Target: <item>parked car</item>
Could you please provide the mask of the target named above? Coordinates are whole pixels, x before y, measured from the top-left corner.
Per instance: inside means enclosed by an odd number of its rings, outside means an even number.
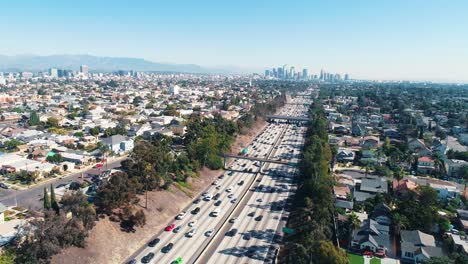
[[[182,226],[177,226],[177,227],[173,229],[173,231],[174,233],[178,233],[182,228]]]
[[[183,219],[186,214],[186,211],[183,211],[177,215],[176,218],[178,220],[179,220]]]
[[[200,207],[197,207],[190,212],[194,215],[195,215],[199,213],[200,211]]]
[[[148,263],[154,258],[155,254],[151,252],[149,253],[142,258],[141,261],[143,263]]]
[[[173,247],[174,244],[172,243],[167,244],[165,247],[163,247],[161,251],[164,253],[166,253],[170,252],[170,251]]]

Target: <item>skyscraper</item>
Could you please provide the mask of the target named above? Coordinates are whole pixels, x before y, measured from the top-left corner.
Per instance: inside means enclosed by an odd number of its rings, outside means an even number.
[[[49,71],[49,76],[52,78],[58,78],[58,69],[56,68],[50,68]]]
[[[302,72],[302,78],[304,79],[308,79],[308,70],[304,68]]]
[[[80,67],[80,71],[82,74],[82,75],[87,77],[89,73],[89,67],[86,65],[81,65]]]

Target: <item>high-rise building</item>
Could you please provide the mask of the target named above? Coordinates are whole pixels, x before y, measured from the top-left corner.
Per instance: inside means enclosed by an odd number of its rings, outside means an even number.
[[[344,80],[347,81],[349,80],[349,75],[347,72],[344,76]]]
[[[89,67],[86,65],[81,65],[80,67],[80,71],[82,75],[87,77],[89,73]]]
[[[52,78],[58,78],[58,69],[56,68],[50,68],[49,71],[49,76]]]
[[[302,72],[302,78],[304,79],[308,79],[308,70],[304,68]]]
[[[276,68],[273,68],[273,77],[278,78],[277,72]]]
[[[270,71],[269,70],[265,70],[265,77],[269,77],[270,75]]]

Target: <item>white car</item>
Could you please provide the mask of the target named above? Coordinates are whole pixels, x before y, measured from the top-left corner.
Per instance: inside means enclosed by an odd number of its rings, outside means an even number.
[[[211,194],[206,194],[208,195],[204,196],[203,200],[208,201],[210,201],[212,198]]]
[[[219,215],[220,211],[221,210],[217,209],[213,211],[212,210],[211,216],[216,217]]]
[[[217,180],[213,182],[212,185],[219,185],[219,180]]]
[[[232,218],[228,221],[231,223],[235,223],[235,221],[239,218],[237,216]]]
[[[183,211],[177,215],[176,219],[179,220],[183,219],[186,214],[186,211]]]
[[[263,200],[264,199],[260,198],[255,201],[259,202],[263,202]]]
[[[198,220],[194,220],[190,222],[189,221],[188,226],[193,227],[196,225],[197,221]]]
[[[213,234],[214,230],[212,229],[211,229],[207,231],[206,230],[205,234],[208,238],[209,237]]]
[[[231,200],[231,203],[236,203],[237,202],[237,198],[235,198]]]
[[[196,228],[191,229],[187,234],[186,233],[187,237],[193,237],[193,236],[196,232]]]
[[[226,192],[232,192],[233,191],[233,187],[228,187],[226,190]]]
[[[234,194],[232,193],[227,196],[227,197],[231,199],[232,198],[234,197]]]

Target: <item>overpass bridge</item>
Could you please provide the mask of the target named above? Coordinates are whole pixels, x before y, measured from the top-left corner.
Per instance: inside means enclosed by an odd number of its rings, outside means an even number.
[[[261,168],[263,167],[264,163],[271,163],[284,165],[291,166],[296,166],[299,164],[295,162],[294,162],[278,160],[273,160],[264,158],[252,157],[225,153],[223,156],[224,160],[223,159],[224,164],[224,168],[226,168],[227,159],[230,158],[241,159],[253,161],[257,161],[261,164],[259,164],[260,171],[261,173]]]
[[[294,124],[304,125],[305,124],[311,120],[311,118],[307,117],[297,117],[291,116],[273,115],[267,115],[266,117],[267,121],[281,120],[285,120],[287,123]]]

